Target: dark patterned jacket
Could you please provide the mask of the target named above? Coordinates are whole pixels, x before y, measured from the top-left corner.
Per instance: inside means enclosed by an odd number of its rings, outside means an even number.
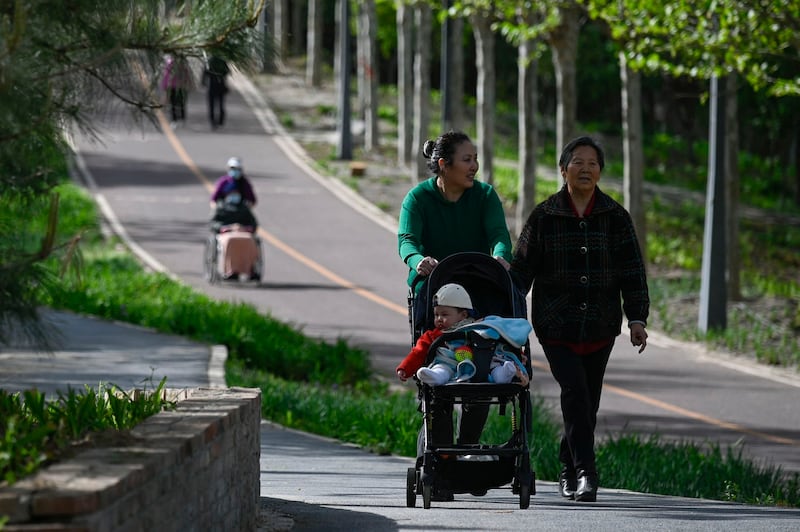
[[[623,307],[628,320],[646,322],[649,312],[649,299],[645,268],[630,215],[622,206],[597,188],[593,208],[587,217],[579,218],[574,213],[566,187],[535,207],[523,228],[518,240],[510,272],[516,286],[525,294],[532,288],[531,321],[540,343],[553,340],[573,343],[595,342],[616,337],[621,331]]]

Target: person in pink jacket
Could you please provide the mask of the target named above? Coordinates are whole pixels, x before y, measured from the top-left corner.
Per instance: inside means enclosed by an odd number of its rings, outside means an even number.
[[[185,57],[176,57],[166,53],[164,71],[161,81],[161,87],[165,92],[170,106],[171,114],[171,124],[173,128],[180,122],[185,122],[186,118],[186,103],[189,91],[192,87],[192,72]]]

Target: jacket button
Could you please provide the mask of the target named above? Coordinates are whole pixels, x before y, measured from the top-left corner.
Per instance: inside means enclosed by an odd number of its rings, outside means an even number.
[[[579,306],[580,310],[585,311],[587,308],[587,304],[584,302],[582,302]]]
[[[584,275],[585,276],[581,276],[580,279],[581,284],[586,284],[588,281],[588,277]]]
[[[584,229],[585,229],[587,225],[585,221],[583,220],[582,219],[579,223],[579,228]]]
[[[581,254],[587,254],[588,250],[589,249],[585,246],[581,246],[580,251]]]

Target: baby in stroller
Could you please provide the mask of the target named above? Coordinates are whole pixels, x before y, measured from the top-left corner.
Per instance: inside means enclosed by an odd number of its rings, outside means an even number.
[[[209,246],[213,245],[214,251],[209,258],[210,264],[206,265],[217,275],[221,271],[223,280],[238,280],[240,275],[245,275],[251,280],[260,280],[260,249],[258,240],[255,234],[258,224],[252,212],[238,192],[232,192],[227,194],[223,200],[217,202],[213,216],[210,222],[210,228],[212,235]]]
[[[460,284],[450,283],[443,286],[434,294],[433,303],[434,328],[423,333],[412,350],[398,366],[396,372],[400,380],[405,382],[410,374],[415,374],[418,380],[431,386],[442,385],[453,380],[457,382],[468,382],[476,373],[473,350],[461,337],[450,341],[437,348],[433,361],[427,366],[423,366],[431,344],[446,331],[498,329],[504,333],[515,338],[516,347],[521,347],[527,340],[531,327],[526,319],[491,316],[477,322],[472,315],[474,310],[470,296]],[[518,377],[523,383],[527,384],[527,375],[525,367],[516,355],[509,351],[497,351],[490,362],[488,381],[500,384],[511,382],[514,377]]]
[[[526,318],[524,297],[516,290],[505,268],[491,256],[482,253],[466,252],[452,255],[439,262],[419,290],[409,291],[409,319],[415,348],[396,370],[400,380],[416,375],[423,423],[418,442],[418,456],[415,467],[407,468],[407,506],[414,507],[417,494],[422,494],[424,508],[430,508],[431,501],[451,501],[455,493],[468,493],[479,496],[510,483],[512,493],[519,495],[520,509],[528,508],[535,486],[527,439],[531,426],[529,382],[530,366],[525,354],[531,327]],[[462,431],[454,444],[453,410],[457,406],[462,409],[497,405],[501,417],[510,410],[511,430],[506,441],[496,444],[479,443],[477,438],[464,438]],[[455,306],[451,327],[437,316],[436,306]],[[477,311],[486,317],[475,321]]]

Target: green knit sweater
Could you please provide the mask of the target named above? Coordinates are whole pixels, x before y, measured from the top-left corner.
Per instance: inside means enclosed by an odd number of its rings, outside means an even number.
[[[400,256],[410,269],[408,282],[411,286],[416,276],[416,266],[427,255],[440,260],[456,252],[479,252],[502,257],[510,262],[512,247],[502,205],[494,188],[486,183],[475,181],[473,187],[466,189],[458,201],[452,202],[445,199],[436,186],[436,177],[432,177],[410,190],[404,199],[399,217],[398,240]]]

